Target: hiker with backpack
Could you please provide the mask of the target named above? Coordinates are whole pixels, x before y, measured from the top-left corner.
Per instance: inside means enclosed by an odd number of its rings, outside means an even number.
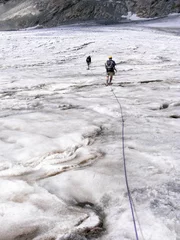
[[[89,67],[91,63],[91,56],[88,56],[86,59],[87,67],[88,65],[88,69],[89,71]]]
[[[113,76],[115,75],[115,70],[117,73],[116,67],[115,69],[116,64],[114,60],[112,60],[112,56],[109,56],[109,60],[106,61],[105,66],[107,72],[107,76],[106,85],[111,85],[112,83]]]

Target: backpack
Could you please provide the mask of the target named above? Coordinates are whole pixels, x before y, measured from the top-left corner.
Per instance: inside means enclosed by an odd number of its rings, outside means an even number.
[[[91,63],[91,57],[89,55],[86,59],[87,64],[88,63]]]
[[[106,63],[106,69],[109,71],[114,71],[115,63],[113,60],[108,60]]]

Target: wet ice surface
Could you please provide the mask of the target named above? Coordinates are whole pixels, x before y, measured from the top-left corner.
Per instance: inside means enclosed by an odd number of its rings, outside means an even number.
[[[179,161],[180,151],[179,143],[180,139],[180,101],[179,97],[180,83],[180,58],[178,51],[180,45],[179,36],[140,27],[117,26],[111,27],[99,27],[90,28],[81,27],[31,31],[9,32],[1,32],[0,59],[1,80],[0,85],[0,149],[0,190],[0,240],[23,239],[33,239],[37,240],[56,239],[62,240],[69,239],[77,240],[92,239],[110,240],[123,239],[135,239],[124,176],[121,141],[121,119],[119,106],[110,88],[105,86],[105,77],[104,64],[108,55],[112,55],[116,62],[118,71],[115,77],[112,88],[122,105],[125,122],[125,148],[129,183],[136,210],[139,238],[157,240],[161,238],[165,240],[180,240],[180,203]],[[87,55],[92,55],[92,63],[91,70],[86,70],[85,60]]]

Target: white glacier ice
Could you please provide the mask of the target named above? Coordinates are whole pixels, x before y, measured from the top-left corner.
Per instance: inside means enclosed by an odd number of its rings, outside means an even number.
[[[118,71],[114,78],[112,88],[122,106],[125,124],[125,148],[129,185],[135,207],[139,239],[168,240],[180,240],[180,234],[180,177],[179,171],[180,143],[180,56],[178,52],[180,44],[178,31],[171,33],[167,31],[166,22],[177,25],[180,16],[176,16],[167,21],[159,20],[166,31],[158,31],[159,23],[152,23],[157,29],[148,28],[144,23],[139,25],[89,26],[69,26],[59,28],[0,33],[0,69],[1,73],[0,92],[0,240],[25,240],[69,239],[78,240],[92,239],[107,240],[134,240],[135,236],[124,177],[121,135],[121,116],[119,106],[109,86],[105,86],[105,71],[104,64],[108,56],[112,55],[117,64]],[[92,58],[91,70],[87,70],[85,59],[89,54]]]

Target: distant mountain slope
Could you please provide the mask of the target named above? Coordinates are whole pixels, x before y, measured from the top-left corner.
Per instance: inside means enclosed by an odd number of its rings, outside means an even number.
[[[67,23],[71,22],[92,20],[104,22],[116,22],[122,20],[122,16],[126,16],[129,12],[136,13],[140,17],[156,17],[165,16],[170,13],[175,12],[180,12],[180,0],[50,0],[52,1],[46,0],[0,0],[0,29],[16,29],[35,26],[35,25],[39,25],[47,27],[57,26],[63,23]]]

